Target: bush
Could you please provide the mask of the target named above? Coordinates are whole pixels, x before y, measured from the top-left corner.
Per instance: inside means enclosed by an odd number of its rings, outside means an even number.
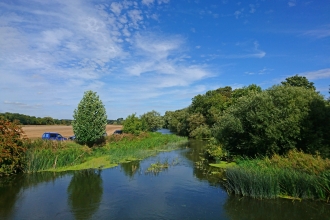
[[[154,111],[148,112],[144,114],[140,117],[142,122],[142,129],[145,131],[150,131],[152,132],[157,130],[163,127],[163,123],[164,124],[161,116],[160,113],[157,112],[153,110]]]
[[[96,92],[90,91],[85,91],[83,98],[80,102],[77,109],[74,110],[74,114],[73,116],[74,120],[72,122],[73,130],[76,137],[77,142],[81,144],[85,144],[90,147],[95,144],[99,144],[104,142],[104,134],[106,133],[107,117],[105,108],[102,102],[96,94]]]
[[[329,136],[326,131],[329,126],[329,114],[326,114],[327,109],[323,97],[315,91],[301,87],[285,86],[275,86],[265,91],[251,94],[238,99],[236,103],[229,108],[214,127],[213,134],[218,141],[223,144],[225,148],[234,154],[252,156],[261,155],[284,154],[293,149],[297,148],[307,152],[314,153],[329,143]],[[326,124],[322,125],[318,123],[322,120]]]
[[[23,170],[24,162],[23,163],[24,157],[24,152],[27,150],[24,146],[24,140],[28,139],[26,138],[22,129],[18,124],[18,121],[10,122],[8,120],[4,120],[0,119],[0,176],[7,175],[19,172]]]
[[[142,130],[143,130],[142,121],[137,116],[136,118],[136,114],[132,114],[132,115],[127,116],[123,123],[123,131],[124,133],[128,133],[136,135],[139,135]]]

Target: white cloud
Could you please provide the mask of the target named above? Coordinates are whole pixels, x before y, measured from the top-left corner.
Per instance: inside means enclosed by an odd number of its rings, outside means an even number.
[[[246,52],[241,52],[237,54],[223,55],[219,55],[220,58],[236,59],[247,58],[262,58],[266,56],[266,52],[263,52],[265,51],[259,49],[259,45],[258,41],[254,41],[253,44],[253,48],[248,48],[246,47],[251,47],[251,42],[237,42],[235,45],[239,48],[244,48],[244,51],[248,51]]]
[[[251,13],[255,13],[256,12],[256,8],[255,5],[251,4],[248,6],[250,7],[250,11],[249,12]]]
[[[317,38],[323,38],[330,37],[330,25],[328,25],[323,28],[306,31],[304,34],[305,35],[311,36]]]
[[[302,75],[309,79],[309,80],[313,80],[324,79],[330,78],[330,68],[325,68],[327,69],[323,69],[309,72],[304,72],[297,75]]]
[[[185,87],[188,95],[192,92],[188,86],[210,76],[206,66],[189,64],[185,60],[190,58],[185,53],[185,41],[182,37],[174,35],[165,36],[158,34],[144,31],[147,19],[158,19],[157,12],[161,7],[157,6],[151,11],[132,1],[121,1],[104,4],[93,5],[85,1],[39,1],[28,2],[22,1],[18,4],[0,3],[8,11],[0,16],[0,72],[1,76],[0,87],[3,95],[0,99],[0,108],[12,111],[19,108],[21,113],[39,116],[44,115],[50,115],[56,118],[70,118],[74,109],[81,98],[84,91],[91,89],[97,92],[105,101],[109,100],[119,103],[126,103],[126,106],[117,105],[125,109],[131,100],[143,100],[143,103],[152,103],[147,99],[156,99],[176,90],[167,90],[167,88]],[[150,6],[155,3],[159,5],[169,3],[167,0],[144,0],[141,4]],[[116,114],[121,114],[122,110],[114,106]],[[137,104],[145,108],[146,104]]]
[[[296,6],[296,0],[289,0],[288,5],[289,7],[293,7]]]
[[[116,2],[112,2],[110,7],[112,12],[116,15],[119,16],[123,7],[120,3]]]
[[[130,10],[128,13],[128,15],[131,19],[133,27],[137,28],[138,27],[138,23],[143,20],[142,11],[140,10],[133,9],[135,10]]]
[[[144,4],[148,6],[153,4],[154,2],[154,0],[142,0],[142,4]]]

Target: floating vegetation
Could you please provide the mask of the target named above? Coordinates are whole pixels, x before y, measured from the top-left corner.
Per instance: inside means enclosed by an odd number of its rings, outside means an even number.
[[[218,163],[214,163],[216,164],[211,163],[209,164],[210,166],[224,169],[231,167],[233,167],[237,165],[235,162],[231,162],[221,161]]]
[[[157,175],[161,172],[168,169],[170,166],[174,166],[178,164],[179,163],[178,158],[176,158],[170,163],[169,164],[168,160],[167,158],[164,162],[162,162],[159,160],[155,163],[153,163],[149,166],[145,172],[146,173],[150,173],[156,175]]]

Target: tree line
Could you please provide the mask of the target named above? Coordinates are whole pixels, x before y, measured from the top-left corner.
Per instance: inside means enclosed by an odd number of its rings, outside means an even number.
[[[8,121],[13,122],[16,120],[22,125],[71,125],[73,120],[69,119],[55,119],[51,117],[38,117],[32,116],[16,113],[4,112],[6,113],[0,113],[0,118]],[[122,124],[124,119],[122,118],[118,118],[117,120],[113,120],[107,119],[107,124],[121,125]]]
[[[12,113],[6,112],[4,113],[0,113],[0,118],[13,122],[16,120],[22,125],[70,125],[72,120],[68,119],[55,119],[51,117],[38,117],[21,114],[17,113]]]
[[[292,77],[289,77],[279,85],[275,85],[265,90],[254,84],[234,90],[229,86],[209,91],[202,95],[198,95],[193,98],[191,105],[183,109],[172,111],[167,111],[163,117],[165,127],[178,134],[192,138],[201,139],[212,139],[216,141],[219,146],[234,155],[243,155],[252,156],[261,155],[284,154],[293,149],[301,150],[307,153],[320,153],[324,156],[330,157],[330,108],[329,101],[317,91],[313,82],[309,82],[306,77],[296,75]]]

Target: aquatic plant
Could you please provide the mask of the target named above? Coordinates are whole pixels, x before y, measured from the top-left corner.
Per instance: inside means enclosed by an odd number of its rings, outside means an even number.
[[[268,198],[287,197],[305,199],[316,199],[329,201],[330,197],[330,181],[329,160],[295,151],[291,151],[285,156],[274,155],[272,158],[256,159],[252,160],[245,159],[238,161],[238,167],[227,168],[226,175],[227,179],[224,183],[228,192],[245,196],[249,196],[255,198]]]
[[[38,139],[32,142],[27,143],[26,146],[28,150],[25,155],[26,164],[23,171],[29,173],[31,172],[46,171],[55,171],[72,170],[94,168],[105,168],[113,166],[119,163],[135,160],[140,160],[156,154],[161,151],[175,149],[180,147],[187,142],[186,138],[181,137],[174,135],[163,135],[159,133],[142,133],[138,136],[130,135],[113,135],[113,137],[108,137],[106,146],[91,148],[82,146],[73,142],[61,142],[47,141]]]

